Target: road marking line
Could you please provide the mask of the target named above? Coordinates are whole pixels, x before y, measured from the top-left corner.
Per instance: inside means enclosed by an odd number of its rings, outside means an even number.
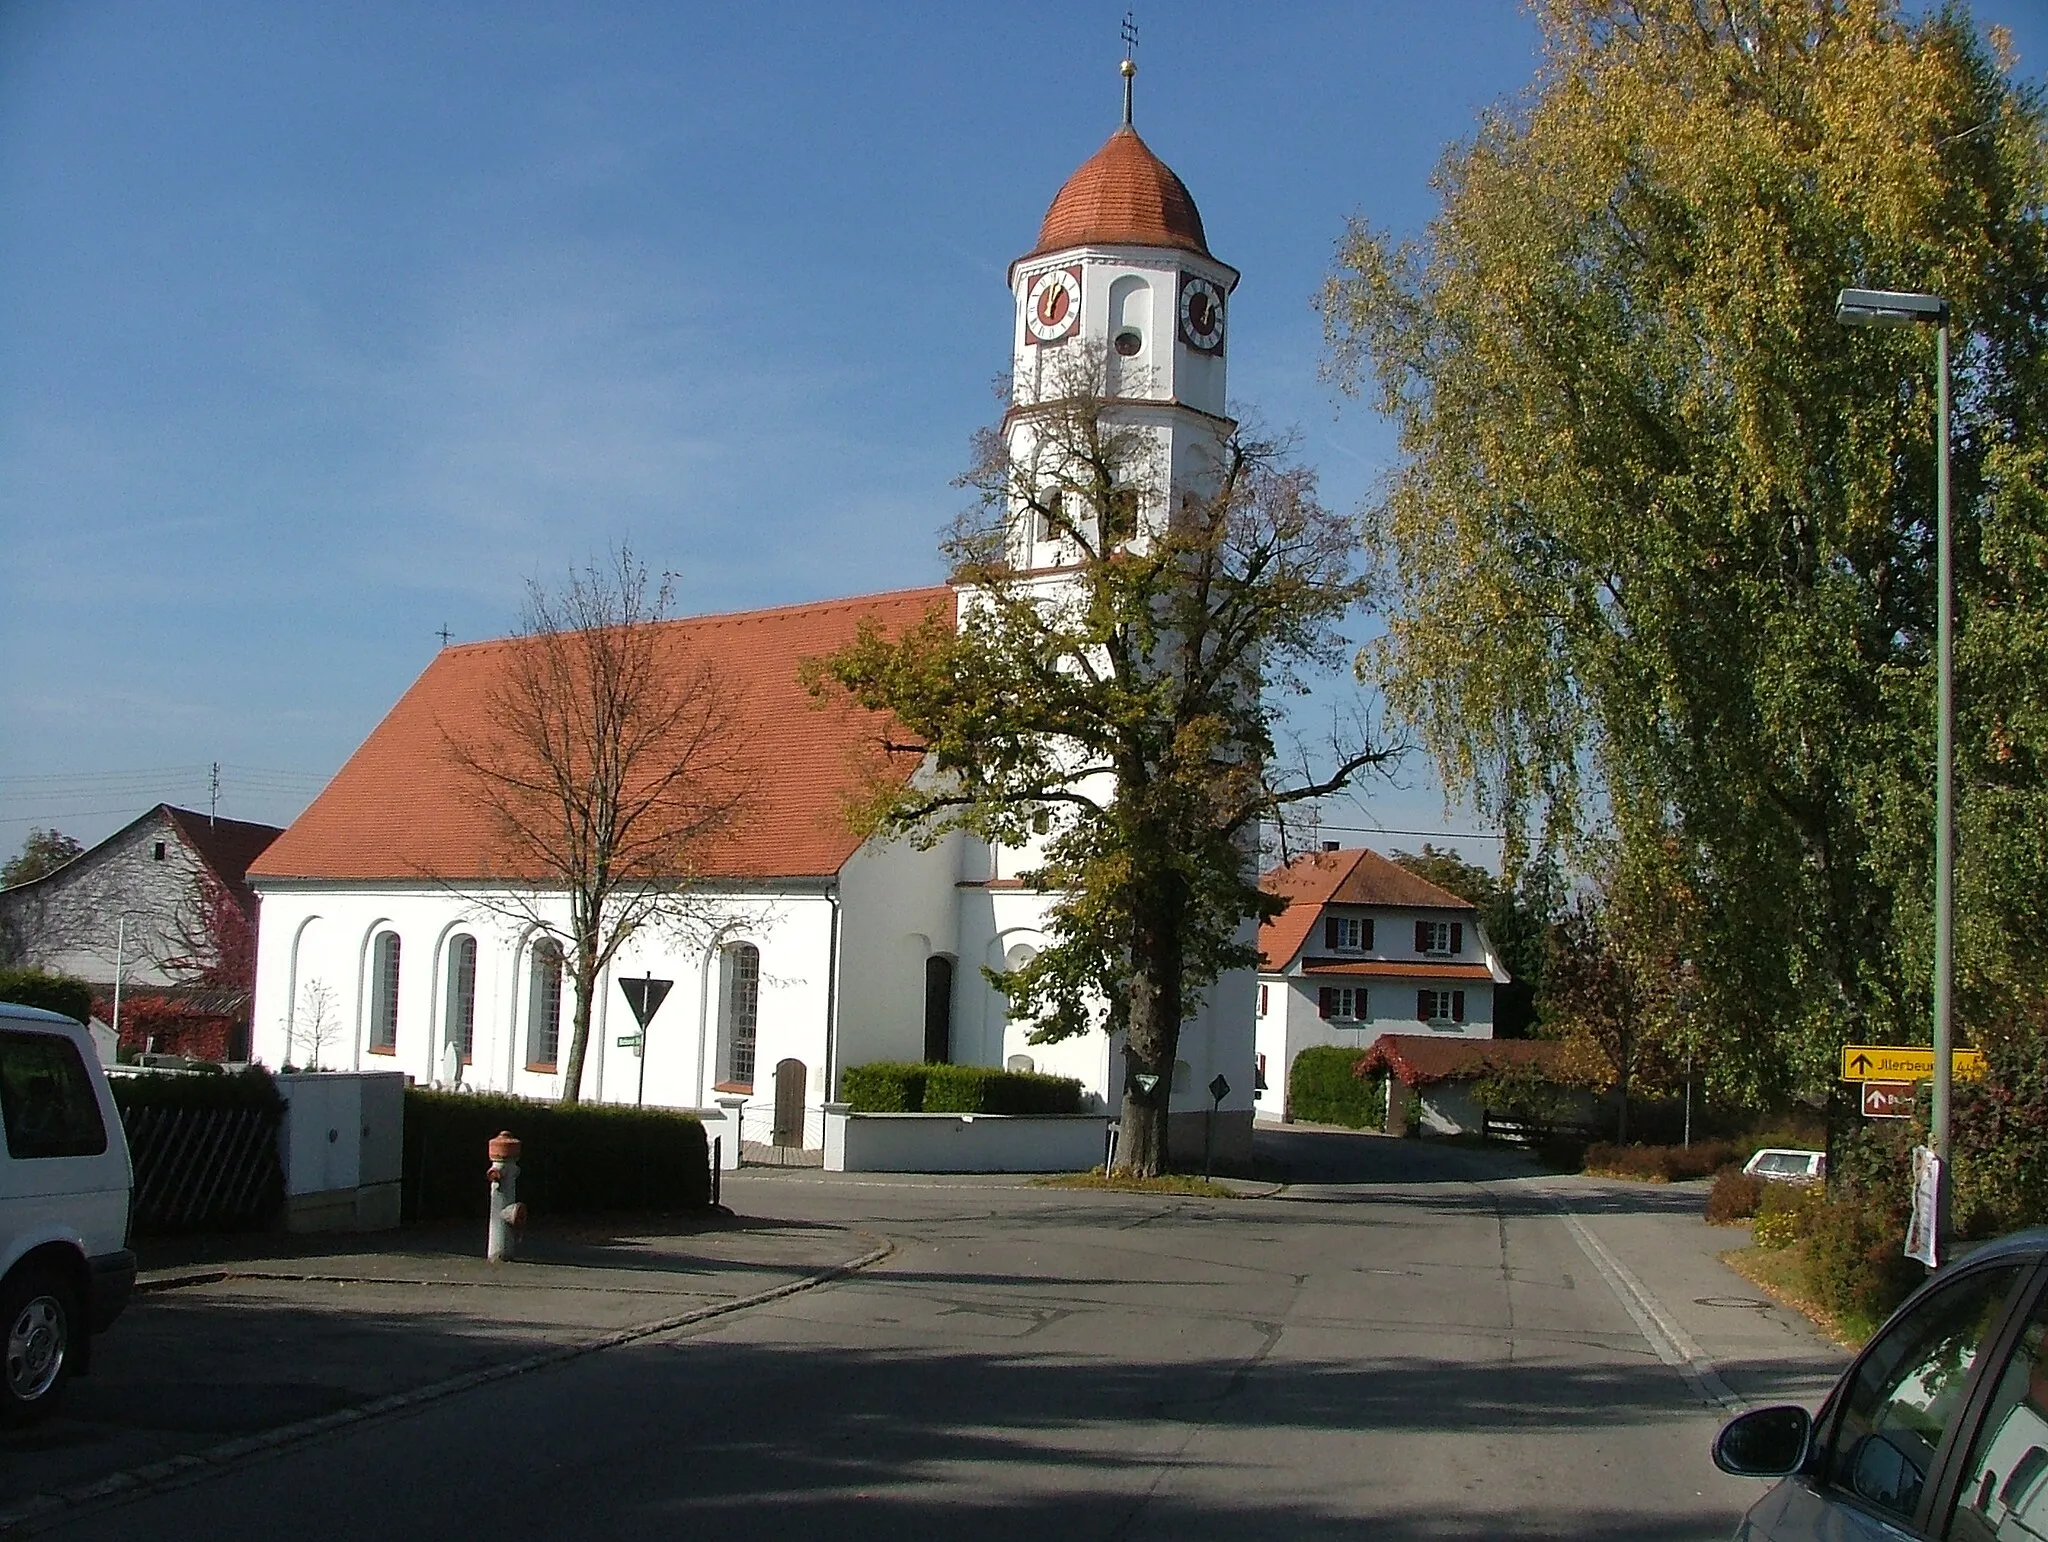
[[[405,1411],[466,1391],[798,1294],[855,1274],[894,1253],[894,1245],[886,1242],[865,1255],[762,1291],[533,1354],[518,1360],[473,1371],[330,1413],[227,1441],[206,1449],[101,1477],[63,1490],[35,1495],[22,1505],[0,1512],[0,1535],[24,1535],[56,1521],[73,1519],[81,1509],[103,1499],[131,1500],[220,1474],[247,1461],[389,1413]]]
[[[1555,1201],[1577,1245],[1598,1271],[1660,1360],[1676,1369],[1703,1404],[1739,1413],[1749,1405],[1729,1388],[1708,1356],[1641,1283],[1561,1199]]]

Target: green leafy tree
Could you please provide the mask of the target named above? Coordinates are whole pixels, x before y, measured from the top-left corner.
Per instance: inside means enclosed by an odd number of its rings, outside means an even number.
[[[1536,1008],[1549,947],[1548,932],[1561,910],[1563,885],[1557,863],[1545,854],[1525,863],[1513,881],[1427,842],[1419,853],[1395,851],[1393,861],[1473,905],[1511,981],[1494,992],[1495,1035],[1505,1038],[1528,1037],[1537,1023]]]
[[[1281,765],[1275,738],[1281,697],[1348,653],[1340,627],[1368,595],[1357,569],[1356,529],[1317,501],[1314,479],[1269,443],[1233,433],[1220,447],[1206,491],[1166,510],[1153,439],[1098,391],[1104,362],[1074,349],[1067,379],[1035,407],[1030,461],[1014,460],[1002,430],[985,431],[964,482],[981,496],[945,544],[964,592],[959,618],[937,613],[898,638],[865,627],[851,645],[813,668],[813,686],[892,713],[906,736],[888,748],[920,757],[926,770],[905,782],[887,780],[854,815],[858,828],[932,842],[951,829],[1038,853],[1025,881],[1052,892],[1047,946],[1021,968],[990,974],[1042,1043],[1102,1028],[1126,1031],[1129,1077],[1123,1095],[1119,1167],[1149,1175],[1167,1167],[1167,1106],[1181,1023],[1222,972],[1255,962],[1253,923],[1278,909],[1259,889],[1254,854],[1259,828],[1297,803],[1336,791],[1389,753],[1362,741],[1333,745],[1319,772]],[[1035,527],[1064,542],[1073,557],[1055,586],[1021,569],[1012,532]]]
[[[1371,516],[1370,541],[1399,597],[1384,638],[1359,665],[1431,751],[1446,782],[1517,833],[1520,851],[1602,833],[1694,897],[1702,1004],[1725,1035],[1712,1064],[1723,1095],[1820,1080],[1842,1039],[1925,1037],[1932,812],[1933,424],[1931,345],[1924,333],[1848,331],[1832,318],[1843,285],[1936,290],[1957,312],[1956,502],[1961,556],[1964,1007],[1992,999],[2048,942],[2047,670],[2043,420],[2048,402],[2048,166],[2039,93],[2016,84],[2003,40],[1982,41],[1959,8],[1909,16],[1889,0],[1538,0],[1545,60],[1525,102],[1490,113],[1438,171],[1442,210],[1418,242],[1354,225],[1324,299],[1336,373],[1395,417],[1405,461]]]
[[[82,853],[85,849],[77,840],[56,830],[33,828],[27,837],[20,852],[0,867],[0,888],[11,887],[33,881],[55,871]]]

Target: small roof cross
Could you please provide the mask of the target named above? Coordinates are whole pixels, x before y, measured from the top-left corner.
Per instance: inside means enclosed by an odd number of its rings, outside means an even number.
[[[1120,69],[1124,83],[1123,122],[1127,127],[1133,123],[1133,83],[1136,72],[1135,55],[1138,39],[1138,29],[1132,12],[1126,11],[1121,28],[1121,37],[1125,47],[1125,53]]]

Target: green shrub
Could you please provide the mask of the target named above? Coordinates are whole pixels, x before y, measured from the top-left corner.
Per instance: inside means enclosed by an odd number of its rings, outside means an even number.
[[[33,968],[0,968],[0,1001],[41,1008],[84,1022],[90,1018],[92,999],[91,987],[82,980]]]
[[[477,1095],[410,1088],[405,1091],[403,1196],[404,1216],[413,1220],[484,1218],[488,1208],[487,1143],[503,1129],[522,1140],[517,1196],[538,1217],[608,1213],[664,1213],[705,1207],[709,1202],[708,1138],[700,1121],[693,1113],[603,1105],[536,1102],[504,1095]]]
[[[1705,1207],[1705,1219],[1711,1223],[1724,1223],[1750,1219],[1757,1214],[1765,1184],[1763,1179],[1743,1173],[1738,1167],[1730,1166],[1717,1173]]]
[[[1360,1049],[1325,1044],[1304,1049],[1296,1056],[1289,1071],[1288,1106],[1293,1118],[1314,1123],[1332,1124],[1355,1129],[1385,1129],[1386,1075],[1358,1076],[1354,1069],[1363,1054]]]
[[[1082,1085],[1077,1079],[985,1067],[932,1063],[874,1063],[843,1069],[840,1078],[840,1095],[856,1113],[942,1112],[1045,1116],[1072,1115],[1081,1112]]]
[[[1862,1337],[1887,1316],[1924,1276],[1923,1268],[1902,1256],[1904,1215],[1889,1205],[1852,1195],[1830,1200],[1823,1198],[1814,1202],[1806,1221],[1804,1266],[1807,1289],[1821,1307],[1836,1317],[1852,1337]]]
[[[2048,1221],[2048,1039],[2041,1024],[2029,1024],[1985,1043],[1986,1070],[1982,1080],[1956,1082],[1952,1137],[1954,1158],[1952,1205],[1957,1228],[1963,1236],[1988,1237]]]
[[[1755,1245],[1770,1250],[1781,1250],[1799,1240],[1798,1217],[1788,1210],[1775,1213],[1757,1215],[1752,1228],[1752,1239]]]

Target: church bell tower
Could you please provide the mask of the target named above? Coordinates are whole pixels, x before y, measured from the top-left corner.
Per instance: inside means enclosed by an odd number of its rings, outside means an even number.
[[[1143,142],[1131,122],[1135,61],[1124,58],[1124,122],[1064,184],[1048,209],[1033,249],[1008,271],[1015,307],[1011,406],[1006,425],[1013,466],[1033,465],[1046,404],[1084,388],[1101,395],[1112,418],[1150,448],[1132,472],[1146,484],[1134,487],[1139,532],[1212,483],[1224,441],[1234,426],[1225,415],[1229,298],[1240,275],[1210,253],[1199,212],[1183,181]],[[1031,528],[1020,516],[1011,529],[1013,561],[1039,572],[1072,562],[1074,555],[1050,528]]]

